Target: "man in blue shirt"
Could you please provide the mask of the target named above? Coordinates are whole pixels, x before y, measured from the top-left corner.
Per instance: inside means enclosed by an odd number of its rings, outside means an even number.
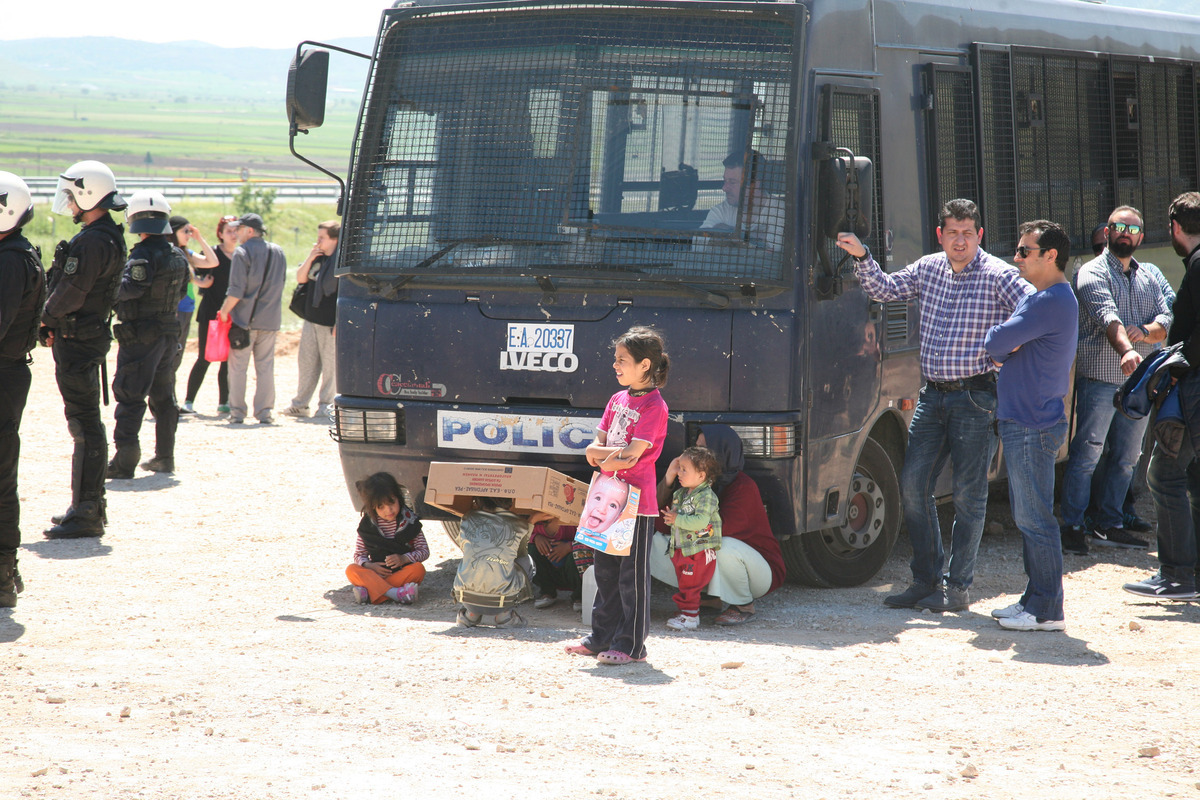
[[[1021,299],[1010,319],[992,328],[985,337],[985,348],[996,363],[1002,365],[998,380],[997,420],[1009,479],[1009,493],[1015,521],[1022,534],[1027,586],[1019,601],[991,614],[1003,628],[1028,631],[1065,631],[1062,576],[1063,559],[1059,528],[1053,510],[1056,455],[1066,441],[1068,425],[1064,405],[1078,342],[1078,303],[1065,274],[1071,240],[1060,226],[1044,219],[1021,224],[1015,261],[1022,276],[1037,290]]]

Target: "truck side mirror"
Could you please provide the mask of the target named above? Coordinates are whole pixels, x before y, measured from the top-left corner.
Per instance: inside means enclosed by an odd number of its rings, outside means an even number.
[[[819,205],[818,223],[821,232],[826,238],[836,239],[839,232],[852,232],[862,240],[870,235],[870,214],[873,207],[873,164],[869,158],[855,156],[847,150],[839,148],[836,154],[820,162],[818,191]]]
[[[329,50],[309,49],[301,52],[291,62],[288,73],[286,97],[286,106],[289,121],[294,130],[304,131],[322,126],[324,119],[329,61]]]

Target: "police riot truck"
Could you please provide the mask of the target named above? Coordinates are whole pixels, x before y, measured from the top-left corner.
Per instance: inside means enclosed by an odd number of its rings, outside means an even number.
[[[968,6],[947,0],[807,0],[772,2],[633,0],[470,2],[417,0],[383,11],[371,61],[340,206],[337,396],[333,428],[348,484],[384,468],[396,474],[426,516],[439,515],[421,502],[430,460],[539,464],[587,479],[583,453],[615,384],[611,341],[635,323],[663,332],[671,357],[669,434],[659,471],[710,422],[736,429],[793,577],[816,586],[855,586],[875,576],[893,548],[902,520],[898,478],[905,457],[906,430],[920,387],[916,302],[876,303],[864,294],[834,239],[839,230],[856,230],[889,271],[936,249],[937,209],[950,198],[970,197],[983,209],[986,250],[1011,258],[1021,220],[1049,217],[1065,226],[1083,251],[1092,228],[1120,203],[1141,208],[1149,225],[1144,250],[1166,245],[1166,207],[1176,194],[1197,187],[1197,105],[1200,20],[1071,0],[1021,0]],[[288,107],[293,143],[323,121],[330,46],[304,41],[289,72]]]

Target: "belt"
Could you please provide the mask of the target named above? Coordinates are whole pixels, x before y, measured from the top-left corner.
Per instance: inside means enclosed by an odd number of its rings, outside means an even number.
[[[950,381],[927,381],[926,386],[940,392],[953,392],[966,390],[987,391],[995,392],[996,386],[996,372],[988,372],[958,380]]]

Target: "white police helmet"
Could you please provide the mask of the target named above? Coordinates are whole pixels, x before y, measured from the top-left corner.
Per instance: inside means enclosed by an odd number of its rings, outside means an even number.
[[[72,215],[68,202],[68,198],[73,198],[80,211],[89,211],[97,208],[120,211],[126,209],[126,202],[118,192],[113,172],[103,163],[89,160],[76,163],[59,176],[52,211],[57,214]]]
[[[151,190],[139,190],[130,196],[126,211],[126,216],[129,232],[133,234],[149,234],[164,235],[172,233],[169,219],[172,208],[160,192]]]
[[[18,176],[9,172],[0,171],[0,234],[6,234],[26,224],[33,218],[33,203],[31,194],[25,182]]]

